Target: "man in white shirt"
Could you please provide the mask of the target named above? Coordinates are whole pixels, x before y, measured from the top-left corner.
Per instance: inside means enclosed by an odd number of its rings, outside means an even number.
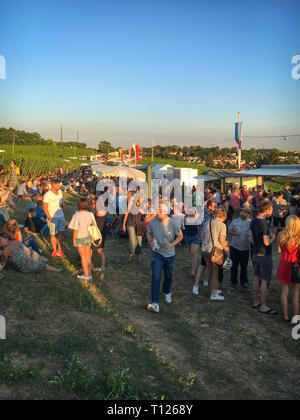
[[[63,234],[66,229],[66,223],[63,211],[64,202],[62,192],[60,188],[61,186],[59,181],[51,181],[51,191],[49,191],[44,195],[43,206],[44,211],[47,217],[48,225],[50,232],[51,239],[51,243],[53,250],[52,256],[54,257],[58,256],[63,258],[67,258],[62,249],[63,241]]]

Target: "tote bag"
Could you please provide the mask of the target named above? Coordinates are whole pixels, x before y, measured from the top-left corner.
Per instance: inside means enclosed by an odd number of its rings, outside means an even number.
[[[102,241],[102,235],[97,225],[94,214],[93,213],[89,213],[91,214],[92,222],[93,222],[88,228],[89,235],[93,245],[97,247],[98,246],[99,246]],[[97,242],[98,240],[98,244]]]

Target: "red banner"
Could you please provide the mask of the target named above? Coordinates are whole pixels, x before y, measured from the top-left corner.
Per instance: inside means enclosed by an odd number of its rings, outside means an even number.
[[[136,162],[139,163],[140,163],[140,156],[139,145],[135,145],[135,146]]]

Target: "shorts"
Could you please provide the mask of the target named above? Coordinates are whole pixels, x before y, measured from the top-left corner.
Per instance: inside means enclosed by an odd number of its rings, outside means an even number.
[[[102,249],[104,248],[106,239],[106,230],[107,232],[106,223],[106,216],[100,217],[96,215],[95,214],[95,219],[99,230],[100,230],[102,237],[102,241],[96,246],[92,244],[92,248],[93,250]]]
[[[254,271],[255,277],[268,282],[269,283],[271,282],[273,273],[273,260],[271,255],[261,256],[254,254],[252,258],[253,265],[254,267]]]
[[[205,267],[207,266],[207,264],[203,255],[202,254],[201,261],[201,265]]]
[[[76,243],[77,247],[91,247],[92,243],[91,239],[89,238],[91,237],[88,237],[84,238],[78,238],[76,239]]]
[[[64,232],[66,229],[66,222],[64,217],[60,217],[58,218],[54,218],[51,223],[49,220],[47,221],[50,233],[50,235],[55,235],[59,233],[60,232]]]
[[[283,228],[285,227],[286,220],[285,218],[281,218],[273,217],[273,226],[275,227],[279,227],[279,226]]]
[[[200,246],[200,236],[198,235],[191,236],[185,235],[184,237],[184,241],[186,245],[190,246],[192,245],[196,245]]]

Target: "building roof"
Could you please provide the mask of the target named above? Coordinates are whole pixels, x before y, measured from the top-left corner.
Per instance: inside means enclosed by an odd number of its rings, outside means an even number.
[[[238,169],[213,169],[206,171],[202,174],[210,176],[215,176],[218,178],[234,178],[249,177],[254,175],[250,174],[252,175],[249,174],[249,175],[242,171]]]
[[[294,177],[298,178],[300,175],[300,165],[264,165],[257,169],[246,171],[244,173],[245,175],[250,176],[259,176],[280,177],[285,177],[289,178],[289,177],[293,178]]]

